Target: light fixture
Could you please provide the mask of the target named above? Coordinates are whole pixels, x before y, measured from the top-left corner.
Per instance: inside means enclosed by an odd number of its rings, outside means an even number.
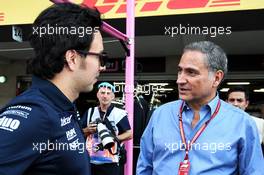
[[[252,90],[255,92],[260,92],[264,93],[264,88],[260,88],[262,89],[258,89]]]
[[[227,82],[227,85],[250,85],[250,82]]]
[[[219,91],[224,92],[228,92],[229,88],[223,88]]]
[[[167,91],[173,91],[175,89],[171,88],[161,88],[157,90],[164,92]]]
[[[149,83],[149,85],[156,85],[165,86],[170,84],[168,83]]]
[[[0,82],[1,84],[5,83],[7,79],[6,76],[0,76]]]

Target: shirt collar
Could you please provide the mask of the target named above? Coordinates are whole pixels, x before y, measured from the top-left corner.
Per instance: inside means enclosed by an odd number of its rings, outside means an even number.
[[[109,107],[108,107],[106,112],[106,116],[109,116],[111,112],[114,107],[115,106],[111,103]],[[100,105],[99,108],[98,106],[99,111],[104,113],[105,112],[101,111]]]
[[[212,111],[216,111],[214,110],[216,109],[219,98],[219,96],[218,91],[216,95],[208,104],[207,104],[202,107],[201,109],[205,107],[209,107],[212,114]],[[183,111],[188,110],[190,110],[191,109],[185,101],[183,101],[184,105],[183,103]]]
[[[51,102],[61,109],[65,110],[66,111],[75,111],[76,109],[75,105],[51,82],[47,80],[39,78],[40,77],[34,76],[32,78],[32,88],[36,88],[40,90],[42,94],[44,94],[50,101]]]

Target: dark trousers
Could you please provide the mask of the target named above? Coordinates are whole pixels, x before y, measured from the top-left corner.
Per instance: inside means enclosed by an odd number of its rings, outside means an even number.
[[[91,169],[92,175],[119,175],[120,171],[120,168],[117,163],[107,163],[98,165],[95,164],[91,164]]]

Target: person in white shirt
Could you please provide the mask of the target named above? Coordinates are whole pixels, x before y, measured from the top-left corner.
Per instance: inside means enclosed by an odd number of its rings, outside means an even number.
[[[86,146],[90,156],[91,169],[92,175],[119,175],[122,167],[120,161],[118,153],[118,145],[116,139],[114,145],[107,149],[103,147],[104,141],[103,143],[104,138],[109,137],[105,130],[106,129],[110,134],[115,135],[119,143],[128,140],[132,139],[132,133],[127,114],[125,110],[115,107],[112,103],[115,97],[115,87],[111,84],[107,82],[103,82],[98,85],[97,97],[99,101],[99,105],[93,108],[89,108],[84,115],[82,122],[81,121],[84,134],[87,136],[87,141]],[[106,128],[99,130],[97,126],[98,125],[98,119]],[[102,144],[100,147],[100,142]]]

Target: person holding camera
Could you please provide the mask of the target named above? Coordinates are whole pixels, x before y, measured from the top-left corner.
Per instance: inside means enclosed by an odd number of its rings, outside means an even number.
[[[91,159],[91,170],[93,175],[117,175],[120,173],[119,156],[120,142],[131,139],[132,138],[132,134],[126,111],[118,108],[111,104],[112,101],[115,97],[114,93],[115,89],[113,85],[107,82],[103,82],[98,85],[97,97],[99,101],[99,106],[92,108],[90,108],[85,112],[82,123],[83,127],[83,132],[87,138],[86,147],[90,155]]]

